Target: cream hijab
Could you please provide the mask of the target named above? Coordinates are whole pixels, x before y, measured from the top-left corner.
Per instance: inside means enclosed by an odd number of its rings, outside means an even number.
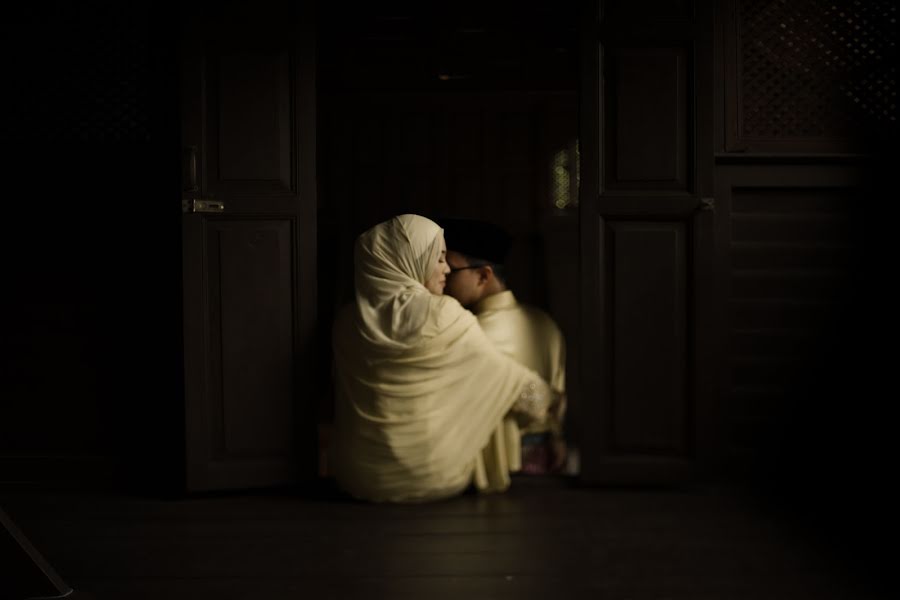
[[[432,309],[433,296],[424,286],[442,251],[443,233],[437,224],[417,215],[406,214],[394,218],[363,233],[357,240],[355,250],[355,282],[358,325],[362,336],[378,351],[400,351],[415,347],[420,340]]]
[[[434,222],[416,215],[400,215],[367,231],[358,238],[355,253],[356,300],[337,319],[333,335],[336,385],[335,440],[331,467],[339,484],[354,496],[375,501],[421,501],[454,495],[472,483],[489,492],[508,487],[511,440],[505,439],[502,421],[513,406],[531,406],[533,418],[542,418],[549,402],[550,389],[536,374],[496,350],[480,328],[475,317],[451,297],[433,295],[424,286],[444,245],[442,231]]]

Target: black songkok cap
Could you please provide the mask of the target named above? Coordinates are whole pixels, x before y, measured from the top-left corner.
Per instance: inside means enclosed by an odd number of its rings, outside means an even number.
[[[511,237],[507,231],[498,225],[489,222],[472,219],[452,218],[443,218],[435,221],[444,229],[444,236],[448,251],[459,252],[473,259],[479,259],[500,265],[504,264],[511,245]]]

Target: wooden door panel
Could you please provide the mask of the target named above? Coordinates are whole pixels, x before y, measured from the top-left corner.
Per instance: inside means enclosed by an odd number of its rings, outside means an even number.
[[[211,88],[212,95],[211,102],[216,112],[217,126],[210,129],[214,152],[210,156],[214,176],[213,185],[221,193],[228,193],[228,186],[251,184],[284,193],[291,193],[291,148],[290,56],[285,52],[272,53],[230,53],[219,57],[212,74],[216,77]]]
[[[290,483],[315,474],[315,388],[311,374],[315,361],[312,350],[316,319],[316,228],[314,24],[309,5],[266,1],[244,16],[232,13],[240,7],[223,6],[217,15],[196,9],[186,27],[183,48],[182,136],[185,147],[196,148],[200,190],[183,189],[186,210],[190,211],[193,199],[220,203],[221,210],[213,214],[187,212],[183,217],[185,364],[185,394],[187,485],[188,490],[233,489]]]
[[[209,263],[212,269],[218,268],[218,278],[210,277],[210,298],[221,297],[221,311],[211,310],[211,328],[217,325],[221,331],[220,347],[212,346],[213,356],[222,356],[219,372],[210,374],[221,378],[221,397],[212,399],[215,406],[220,407],[222,418],[212,421],[221,427],[221,457],[231,458],[265,456],[290,459],[293,385],[292,298],[291,222],[283,221],[213,221],[208,228]]]
[[[608,262],[611,272],[609,279],[612,297],[610,315],[612,323],[614,374],[610,398],[611,425],[609,453],[619,455],[658,454],[684,456],[686,450],[687,402],[685,386],[688,349],[686,343],[686,289],[688,282],[686,267],[686,224],[676,222],[615,222],[607,223],[611,256]]]
[[[687,98],[688,76],[687,48],[681,47],[647,48],[609,47],[606,53],[606,72],[607,88],[606,106],[607,156],[606,189],[651,189],[686,190],[688,183],[689,163]]]
[[[191,363],[200,381],[187,396],[186,425],[188,436],[188,477],[194,489],[212,489],[234,486],[239,478],[251,477],[240,484],[248,485],[261,484],[268,477],[279,477],[266,483],[284,483],[294,480],[294,385],[293,308],[295,301],[293,282],[292,223],[287,220],[233,220],[192,215],[203,241],[198,281],[185,291],[199,300],[190,316],[196,337],[191,336],[186,350],[200,359]]]
[[[295,63],[288,52],[239,51],[234,49],[219,50],[214,48],[207,60],[204,76],[207,81],[206,110],[208,189],[211,197],[230,202],[230,211],[257,211],[263,202],[266,210],[289,209],[296,192],[297,146],[292,135],[292,127],[296,114],[296,99],[291,90],[293,85],[291,65]]]
[[[711,305],[713,285],[715,202],[712,195],[712,15],[708,4],[641,2],[642,11],[618,2],[602,2],[602,10],[585,13],[596,25],[583,27],[581,112],[582,176],[580,195],[582,298],[582,479],[589,483],[659,483],[681,481],[699,475],[708,466],[711,446],[715,443],[714,380],[715,309]]]

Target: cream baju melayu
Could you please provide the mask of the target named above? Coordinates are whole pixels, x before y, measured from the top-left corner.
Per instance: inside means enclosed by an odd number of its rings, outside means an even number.
[[[484,298],[471,307],[487,337],[499,350],[540,375],[551,387],[558,396],[565,393],[565,345],[564,338],[557,324],[544,312],[536,308],[518,303],[512,291],[507,290]],[[521,452],[520,441],[523,434],[548,432],[557,436],[561,435],[561,423],[551,414],[546,420],[525,422],[511,417],[504,419],[505,434],[509,455],[507,459],[511,470],[515,472],[521,469]]]
[[[442,231],[434,222],[416,215],[400,215],[369,230],[358,238],[355,250],[355,301],[338,316],[333,333],[336,393],[333,472],[338,484],[355,497],[371,500],[404,502],[437,499],[460,493],[471,483],[483,491],[502,491],[509,486],[508,443],[502,421],[509,413],[526,422],[546,420],[553,392],[539,376],[493,347],[473,316],[452,297],[432,294],[423,286],[437,262],[443,243]]]

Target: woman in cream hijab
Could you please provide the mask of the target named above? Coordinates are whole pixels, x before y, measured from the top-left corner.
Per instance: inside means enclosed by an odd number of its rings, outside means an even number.
[[[518,461],[511,451],[515,446],[504,436],[503,418],[509,414],[524,422],[547,419],[552,391],[539,376],[493,348],[472,315],[451,297],[442,295],[447,272],[443,232],[436,223],[418,215],[400,215],[372,228],[358,238],[355,249],[355,300],[337,318],[333,335],[336,385],[335,434],[332,469],[338,484],[355,497],[369,500],[402,502],[431,500],[459,494],[471,483],[482,491],[503,491],[509,486],[510,461]]]

